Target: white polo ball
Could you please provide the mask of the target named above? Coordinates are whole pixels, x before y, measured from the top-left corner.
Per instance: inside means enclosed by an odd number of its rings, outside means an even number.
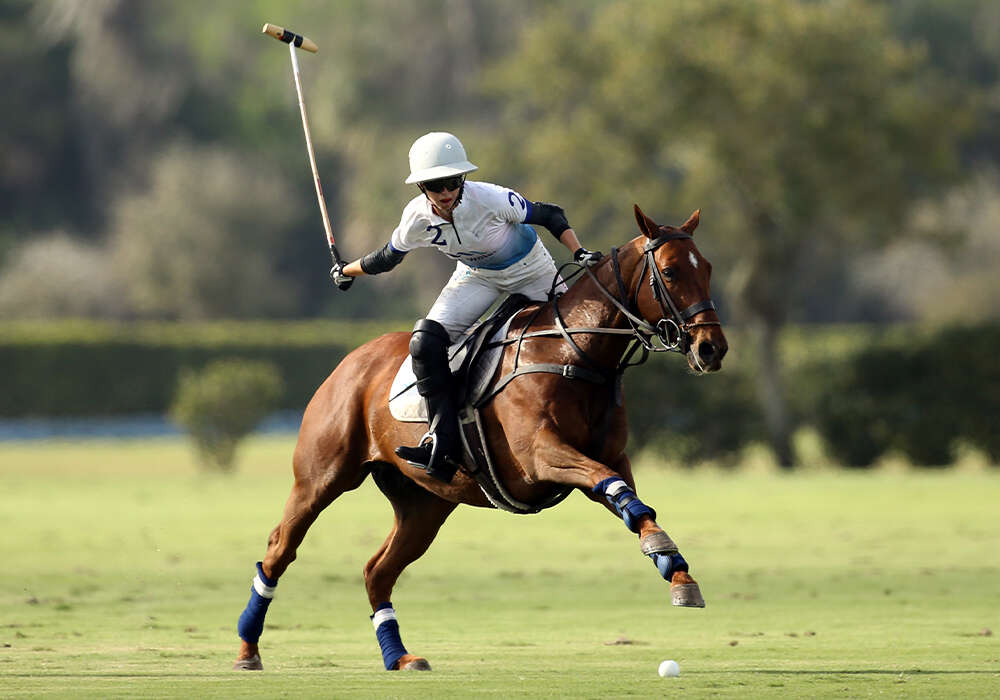
[[[677,662],[673,660],[663,660],[658,667],[658,672],[661,677],[675,677],[679,676],[680,672],[679,666]]]

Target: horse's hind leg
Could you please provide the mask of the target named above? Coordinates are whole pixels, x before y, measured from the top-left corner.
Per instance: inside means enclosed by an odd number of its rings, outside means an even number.
[[[390,465],[381,465],[373,468],[372,473],[378,486],[392,503],[394,511],[394,524],[382,546],[364,567],[364,580],[373,613],[371,617],[382,653],[386,670],[431,670],[426,659],[410,654],[402,644],[397,617],[391,602],[392,589],[403,570],[427,550],[441,526],[458,504],[445,501],[418,486]]]
[[[262,665],[259,653],[258,641],[261,634],[267,609],[274,595],[279,578],[296,557],[296,553],[308,530],[323,509],[344,492],[360,485],[367,473],[359,469],[357,474],[349,475],[342,471],[330,480],[317,479],[313,476],[297,477],[285,506],[282,521],[270,532],[266,554],[262,561],[257,563],[257,574],[253,580],[250,599],[239,619],[238,630],[241,641],[241,647],[233,669],[242,670],[260,670]]]

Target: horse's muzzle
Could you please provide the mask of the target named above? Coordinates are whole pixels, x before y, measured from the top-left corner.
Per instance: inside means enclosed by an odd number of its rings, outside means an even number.
[[[706,372],[713,372],[721,369],[722,360],[729,349],[725,339],[719,341],[708,339],[701,339],[693,342],[688,353],[689,364],[695,371]]]

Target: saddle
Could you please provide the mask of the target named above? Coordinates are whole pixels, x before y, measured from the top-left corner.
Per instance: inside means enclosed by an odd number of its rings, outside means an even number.
[[[525,295],[515,294],[507,298],[490,316],[471,327],[460,340],[449,348],[449,364],[457,386],[456,397],[459,408],[458,413],[465,456],[463,467],[477,482],[487,499],[495,508],[518,514],[532,514],[557,504],[569,495],[573,488],[563,489],[539,504],[523,503],[511,496],[499,478],[488,448],[480,410],[507,382],[493,382],[500,365],[508,331],[515,316],[532,303]],[[417,392],[411,359],[408,355],[400,366],[390,389],[389,409],[392,417],[404,422],[427,422],[428,418],[424,402]],[[549,368],[534,371],[555,371]]]

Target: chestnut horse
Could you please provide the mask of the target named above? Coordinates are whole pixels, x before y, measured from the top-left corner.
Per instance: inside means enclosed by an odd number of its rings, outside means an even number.
[[[536,371],[515,377],[481,409],[490,452],[507,493],[523,503],[540,505],[566,489],[578,489],[622,518],[670,586],[674,605],[704,607],[702,595],[676,545],[656,523],[654,510],[639,500],[626,452],[627,428],[620,379],[637,348],[645,359],[650,351],[674,350],[685,354],[692,372],[718,371],[728,346],[709,294],[710,266],[691,239],[700,217],[697,211],[679,228],[658,225],[634,206],[641,235],[603,258],[594,268],[579,270],[580,278],[561,296],[517,314],[507,338],[520,338],[505,349],[499,374],[507,375],[515,365],[588,368],[572,379],[574,372]],[[425,553],[445,520],[459,504],[491,507],[475,480],[462,470],[446,485],[394,455],[396,445],[418,443],[426,425],[396,421],[387,409],[393,377],[408,354],[409,333],[394,333],[377,338],[349,354],[317,390],[304,414],[293,459],[294,483],[280,522],[272,531],[238,627],[242,643],[234,669],[261,669],[258,640],[278,581],[295,558],[297,549],[318,514],[344,492],[360,487],[370,473],[394,508],[394,524],[383,544],[363,569],[374,625],[387,670],[429,670],[428,661],[405,650],[390,600],[393,587],[405,567]]]

